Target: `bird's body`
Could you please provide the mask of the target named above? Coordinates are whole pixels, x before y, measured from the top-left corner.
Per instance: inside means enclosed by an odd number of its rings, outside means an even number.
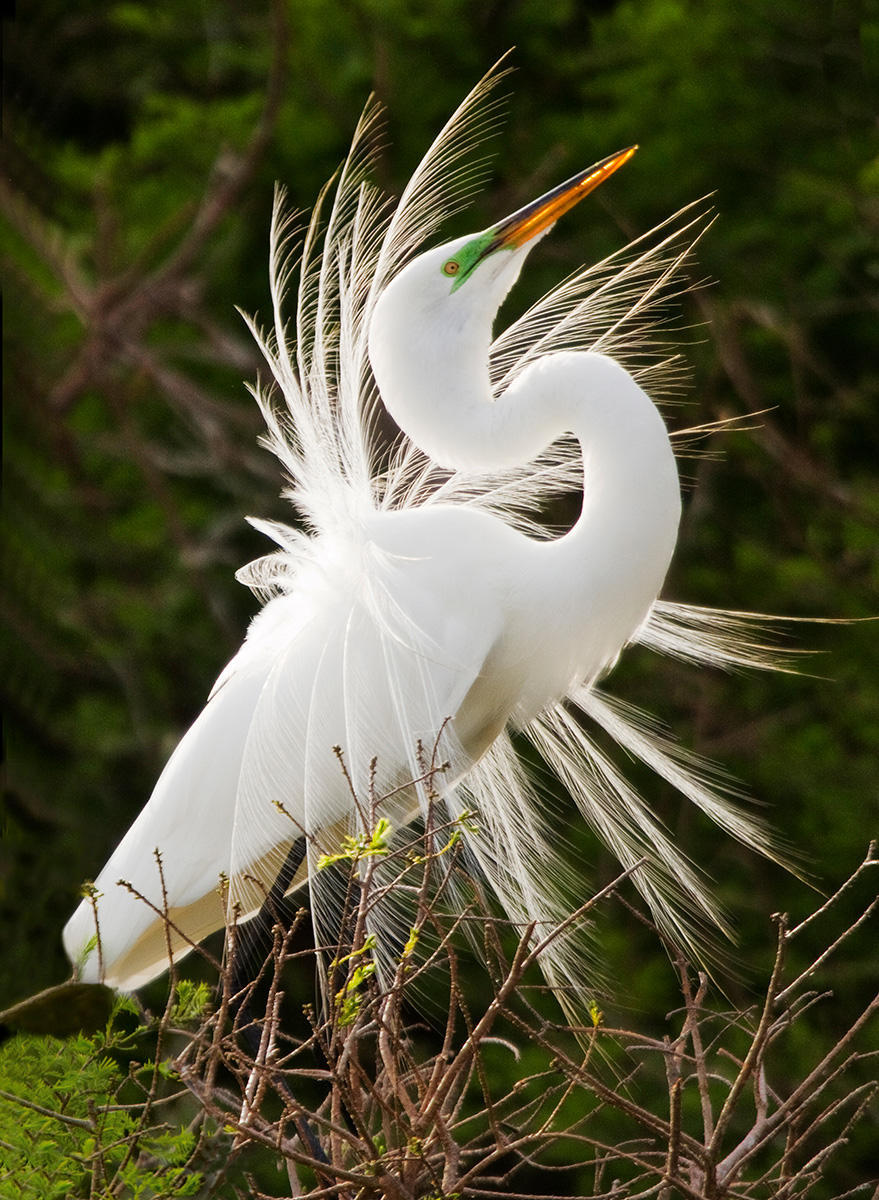
[[[248,581],[268,599],[200,715],[170,760],[151,799],[97,880],[101,953],[88,944],[94,928],[92,905],[85,901],[65,930],[65,944],[83,976],[135,988],[168,965],[162,908],[167,908],[175,953],[222,925],[226,912],[218,883],[221,872],[245,914],[259,906],[292,842],[303,832],[318,853],[359,820],[351,794],[394,795],[380,811],[398,826],[424,809],[423,787],[402,787],[422,771],[419,749],[439,743],[450,764],[440,787],[450,813],[477,809],[473,854],[513,918],[555,923],[564,915],[555,880],[558,867],[533,786],[515,754],[510,731],[525,732],[626,867],[649,858],[637,881],[659,921],[691,941],[700,919],[717,915],[695,874],[644,805],[583,731],[570,706],[577,705],[733,833],[769,851],[767,834],[710,785],[703,768],[594,689],[627,644],[637,639],[682,656],[735,662],[729,614],[712,622],[681,608],[664,612],[656,603],[674,548],[681,508],[672,446],[659,412],[638,382],[609,356],[582,350],[583,314],[568,351],[537,319],[498,384],[492,374],[492,321],[532,245],[557,217],[630,155],[609,159],[492,229],[428,251],[399,269],[426,224],[411,185],[389,225],[381,225],[352,158],[339,183],[318,267],[311,228],[301,269],[298,359],[288,351],[279,302],[286,274],[276,257],[276,341],[264,344],[290,416],[263,402],[271,441],[292,479],[291,496],[311,523],[311,536],[263,523],[282,548],[250,570]],[[582,513],[568,533],[541,538],[506,499],[514,490],[538,500],[552,475],[571,481],[575,457],[583,480]],[[389,464],[379,470],[374,435],[376,404],[367,359],[383,403],[406,436]],[[454,138],[471,118],[471,97],[420,170],[427,191],[439,154],[454,162]],[[546,968],[551,981],[563,986],[569,974],[562,949]],[[573,435],[574,449],[557,450],[563,435]],[[334,747],[342,747],[347,780]]]

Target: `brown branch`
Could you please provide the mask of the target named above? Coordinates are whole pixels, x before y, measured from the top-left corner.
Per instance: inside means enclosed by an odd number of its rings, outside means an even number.
[[[759,1061],[771,1026],[773,1010],[785,957],[787,918],[781,914],[776,918],[778,930],[776,953],[765,1001],[758,1025],[745,1059],[721,1109],[708,1148],[708,1160],[714,1168],[721,1143],[740,1096]]]
[[[820,907],[816,909],[795,926],[788,931],[786,936],[789,941],[796,937],[806,928],[816,920],[822,916],[849,890],[865,871],[874,866],[879,866],[879,858],[877,858],[877,840],[871,840],[865,858],[857,868]]]

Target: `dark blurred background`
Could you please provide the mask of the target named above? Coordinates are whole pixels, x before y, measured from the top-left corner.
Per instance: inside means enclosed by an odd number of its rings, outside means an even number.
[[[147,797],[164,761],[238,643],[256,603],[232,573],[266,548],[243,514],[285,517],[277,463],[255,445],[261,422],[243,385],[261,366],[235,307],[268,313],[267,236],[274,180],[286,184],[292,206],[306,210],[341,158],[370,91],[387,107],[387,139],[376,169],[380,184],[397,193],[449,112],[490,65],[512,45],[507,124],[495,141],[488,185],[461,229],[481,227],[596,159],[636,140],[642,149],[625,171],[560,226],[529,262],[519,293],[524,304],[583,261],[596,261],[689,201],[711,193],[720,218],[699,247],[697,276],[716,281],[681,303],[693,381],[669,421],[679,427],[765,409],[750,431],[716,436],[706,457],[684,461],[687,509],[668,598],[801,617],[862,618],[879,614],[877,331],[879,148],[876,134],[879,22],[876,3],[787,0],[525,0],[477,4],[467,0],[277,0],[275,7],[216,0],[162,3],[38,0],[4,23],[5,134],[0,243],[4,279],[6,431],[2,682],[9,772],[0,849],[0,1007],[67,974],[59,937],[83,879],[94,876]],[[632,651],[616,673],[613,690],[659,715],[687,745],[719,760],[746,783],[825,889],[853,870],[878,829],[879,655],[876,624],[792,626],[788,640],[817,651],[801,677],[711,675]],[[740,930],[740,997],[772,953],[771,912],[805,913],[815,898],[805,885],[732,846],[648,778],[648,795],[715,882]],[[674,995],[661,950],[621,912],[608,916],[602,948],[625,1009],[665,1011]],[[833,980],[854,1007],[876,974],[868,941]],[[581,849],[601,883],[614,867],[594,844]]]

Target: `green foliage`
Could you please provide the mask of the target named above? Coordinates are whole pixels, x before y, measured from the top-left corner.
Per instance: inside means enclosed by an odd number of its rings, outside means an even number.
[[[143,1123],[143,1106],[124,1099],[131,1086],[119,1056],[128,1056],[138,1041],[137,1035],[122,1033],[112,1024],[103,1032],[92,1037],[81,1036],[62,1041],[52,1037],[20,1035],[6,1042],[0,1050],[0,1199],[14,1200],[71,1200],[75,1197],[137,1199],[150,1197],[195,1196],[201,1193],[202,1176],[190,1166],[196,1139],[190,1130]]]
[[[336,994],[335,999],[339,1027],[345,1028],[351,1025],[358,1016],[365,998],[364,988],[367,982],[375,976],[376,964],[369,956],[375,945],[375,939],[371,934],[365,938],[362,946],[333,964],[334,968],[344,966],[348,969],[346,981]]]
[[[175,1002],[171,1011],[171,1019],[178,1025],[187,1025],[203,1018],[209,1008],[211,999],[211,990],[205,982],[195,982],[182,978],[177,984]]]
[[[357,863],[364,859],[386,856],[389,852],[389,841],[392,831],[391,823],[385,818],[379,818],[371,832],[343,837],[341,849],[338,853],[329,853],[320,855],[317,864],[319,870],[341,862]]]

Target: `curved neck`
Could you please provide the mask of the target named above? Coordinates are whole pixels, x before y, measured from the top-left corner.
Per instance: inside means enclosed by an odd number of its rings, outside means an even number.
[[[548,355],[529,366],[496,402],[492,396],[488,372],[490,324],[479,327],[472,320],[465,328],[418,339],[409,328],[409,338],[387,339],[386,346],[406,345],[408,353],[381,353],[381,346],[373,347],[373,365],[384,405],[411,439],[438,464],[460,470],[498,470],[525,463],[567,432],[580,441],[584,471],[584,503],[579,521],[560,542],[585,534],[585,522],[594,521],[628,539],[653,526],[651,514],[662,511],[676,534],[680,503],[677,471],[667,432],[655,405],[628,373],[612,359],[595,353],[567,352]]]
[[[524,412],[542,407],[555,425],[552,438],[569,431],[578,438],[583,458],[583,501],[579,519],[567,534],[540,547],[544,565],[529,589],[532,603],[548,605],[565,637],[578,647],[579,660],[574,675],[584,667],[598,674],[611,665],[622,647],[636,634],[661,589],[674,551],[681,511],[680,490],[675,459],[665,425],[653,402],[619,364],[603,355],[568,352],[547,357],[525,372],[498,404],[511,400],[513,413],[521,410],[519,437],[530,422]]]
[[[470,327],[453,338],[434,338],[387,363],[378,354],[373,362],[384,402],[408,435],[437,462],[457,469],[499,469],[527,462],[564,433],[572,433],[580,443],[583,459],[583,502],[579,519],[567,534],[551,542],[533,544],[538,558],[533,578],[521,584],[532,605],[549,605],[558,627],[579,638],[592,662],[613,657],[643,622],[663,583],[674,548],[680,515],[678,472],[665,426],[653,402],[617,362],[599,354],[568,352],[549,355],[529,366],[496,402],[491,395],[488,373],[488,332]],[[591,644],[598,625],[606,645]],[[604,614],[600,623],[592,619],[599,610]]]

